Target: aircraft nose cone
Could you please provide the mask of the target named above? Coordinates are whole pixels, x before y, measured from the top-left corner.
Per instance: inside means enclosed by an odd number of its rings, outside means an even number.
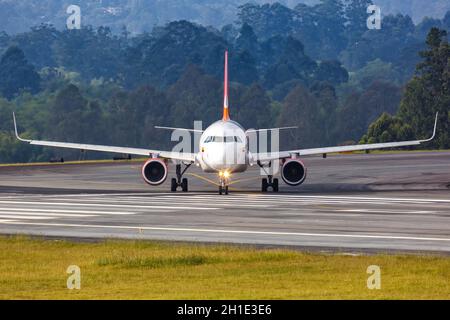
[[[218,168],[223,166],[226,160],[225,153],[223,149],[224,148],[214,148],[214,150],[210,150],[212,151],[208,153],[208,159],[211,165],[215,167],[215,169],[219,169]]]

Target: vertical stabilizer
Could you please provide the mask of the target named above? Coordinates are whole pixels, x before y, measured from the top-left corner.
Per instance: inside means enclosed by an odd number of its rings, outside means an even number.
[[[224,104],[223,117],[223,121],[227,121],[230,119],[229,114],[229,110],[228,91],[228,51],[226,51],[225,54],[225,60],[224,79]]]

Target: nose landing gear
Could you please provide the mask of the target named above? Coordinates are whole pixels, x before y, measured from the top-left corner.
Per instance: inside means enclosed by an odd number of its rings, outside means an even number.
[[[176,192],[179,187],[181,188],[183,192],[188,192],[188,180],[187,178],[183,178],[183,176],[192,164],[185,165],[183,172],[181,164],[177,164],[176,167],[176,174],[177,178],[173,178],[171,181],[171,192]]]
[[[227,179],[221,178],[219,184],[219,195],[224,195],[222,194],[228,195],[229,193],[229,186],[227,184]]]

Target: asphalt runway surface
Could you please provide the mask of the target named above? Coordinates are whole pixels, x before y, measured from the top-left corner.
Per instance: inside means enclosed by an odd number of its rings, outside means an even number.
[[[204,174],[197,168],[189,169],[188,174],[190,193],[169,193],[169,183],[156,187],[147,186],[140,176],[140,164],[128,163],[38,166],[26,167],[0,167],[0,233],[90,239],[107,238],[152,239],[177,241],[245,244],[269,246],[284,246],[319,250],[375,252],[393,251],[450,253],[450,152],[424,152],[419,153],[351,155],[330,156],[326,159],[316,157],[303,159],[309,171],[305,185],[293,188],[280,183],[280,193],[261,194],[261,177],[259,168],[251,168],[248,172],[234,176],[230,196],[218,196],[217,187],[205,179],[217,181],[217,176]],[[171,167],[170,177],[175,172]]]

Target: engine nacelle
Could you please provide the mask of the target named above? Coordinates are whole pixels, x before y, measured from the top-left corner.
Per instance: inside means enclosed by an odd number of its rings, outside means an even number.
[[[166,181],[168,174],[168,168],[166,164],[163,160],[159,159],[150,159],[142,166],[142,175],[145,182],[153,186],[157,186],[162,184]]]
[[[281,174],[283,181],[287,184],[291,186],[296,186],[300,185],[306,180],[307,170],[304,164],[300,160],[292,159],[286,161],[283,165],[281,170]]]

